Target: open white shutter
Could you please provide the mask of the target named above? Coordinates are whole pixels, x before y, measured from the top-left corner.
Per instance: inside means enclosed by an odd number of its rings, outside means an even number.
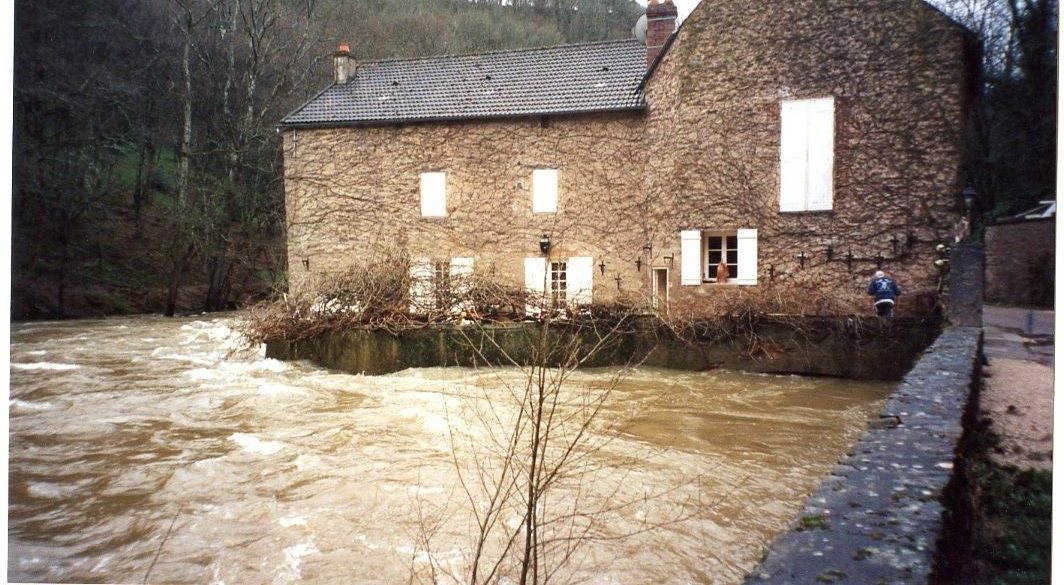
[[[689,286],[702,284],[702,236],[700,230],[685,230],[680,233],[681,245],[681,285]]]
[[[786,101],[781,103],[780,177],[780,212],[802,211],[806,209],[807,168],[808,158],[807,146],[808,118],[808,100]]]
[[[410,269],[410,314],[425,314],[435,307],[433,279],[433,264],[431,260],[423,258],[416,258],[411,260]]]
[[[473,286],[474,259],[466,257],[456,257],[451,259],[449,271],[450,275],[450,286],[452,295],[459,300],[452,309],[456,311],[469,310],[472,306],[472,300],[467,297]]]
[[[552,213],[557,211],[558,195],[558,171],[555,169],[535,169],[532,176],[533,192],[533,212],[538,213]]]
[[[831,210],[833,193],[834,131],[834,98],[808,100],[807,154],[808,158],[807,175],[807,210]]]
[[[541,257],[525,258],[524,266],[525,270],[526,313],[530,315],[538,315],[544,305],[546,269],[547,264],[545,259]]]
[[[735,283],[741,285],[757,285],[758,254],[757,249],[757,229],[739,229],[737,232],[737,248],[738,262],[737,273]]]
[[[566,268],[567,284],[566,282],[567,300],[570,305],[587,305],[592,303],[593,295],[593,257],[570,257]]]
[[[446,172],[423,172],[420,179],[421,213],[423,217],[445,217],[447,214],[446,201]]]

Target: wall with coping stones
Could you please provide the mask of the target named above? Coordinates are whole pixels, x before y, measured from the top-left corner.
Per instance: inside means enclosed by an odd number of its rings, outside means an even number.
[[[986,298],[987,302],[1014,305],[1053,307],[1053,295],[1056,221],[1052,218],[1004,223],[988,226],[985,233],[986,265]]]
[[[807,501],[791,530],[775,539],[764,561],[747,576],[746,584],[854,583],[864,585],[929,582],[936,567],[936,545],[943,533],[944,502],[950,497],[949,485],[954,474],[955,451],[962,435],[970,388],[978,375],[982,330],[975,327],[954,327],[944,332],[912,369],[883,408],[880,418]]]

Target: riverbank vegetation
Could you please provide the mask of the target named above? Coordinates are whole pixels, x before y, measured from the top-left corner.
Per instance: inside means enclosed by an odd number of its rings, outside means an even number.
[[[12,316],[17,319],[127,313],[225,309],[268,297],[286,286],[279,119],[329,83],[329,56],[341,40],[349,43],[358,60],[483,51],[627,37],[642,8],[633,0],[384,0],[102,0],[59,2],[15,1],[14,126],[12,221]],[[933,3],[970,28],[982,44],[982,88],[970,134],[976,223],[1025,209],[1054,191],[1055,168],[1057,0],[938,0]]]

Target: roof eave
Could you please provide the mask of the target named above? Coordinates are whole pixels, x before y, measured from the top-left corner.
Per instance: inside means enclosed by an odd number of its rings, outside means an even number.
[[[535,118],[546,116],[573,116],[599,114],[645,112],[648,108],[644,100],[640,105],[619,108],[563,110],[558,110],[502,115],[489,114],[485,115],[445,116],[432,116],[386,119],[350,120],[307,122],[294,122],[282,121],[280,127],[281,131],[303,129],[320,129],[346,127],[383,126],[402,124],[436,123],[445,122],[466,122],[500,120],[513,120]]]

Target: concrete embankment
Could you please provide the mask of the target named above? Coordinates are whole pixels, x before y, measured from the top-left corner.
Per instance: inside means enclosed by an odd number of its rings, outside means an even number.
[[[965,459],[958,451],[980,371],[982,330],[976,327],[957,327],[946,330],[924,353],[885,405],[880,418],[807,501],[791,530],[774,540],[763,563],[748,576],[747,584],[853,583],[857,584],[934,583],[937,572],[949,572],[950,551],[965,547],[965,502],[967,498]]]

